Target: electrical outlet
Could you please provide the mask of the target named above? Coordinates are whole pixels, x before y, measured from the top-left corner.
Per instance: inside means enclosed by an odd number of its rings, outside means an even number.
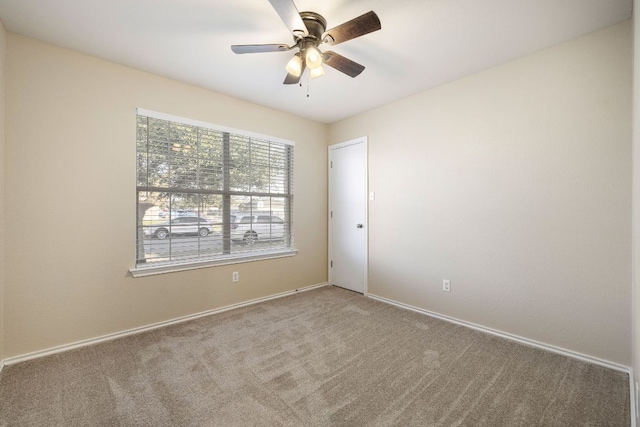
[[[232,275],[232,282],[238,282],[239,280],[239,272],[233,272]]]
[[[448,292],[450,292],[451,288],[451,281],[448,279],[444,279],[443,282],[442,287],[443,291]]]

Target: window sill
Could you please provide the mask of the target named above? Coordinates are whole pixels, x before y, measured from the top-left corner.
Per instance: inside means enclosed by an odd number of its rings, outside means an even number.
[[[276,250],[244,255],[235,255],[228,258],[220,258],[190,262],[156,263],[145,266],[136,267],[129,270],[132,276],[135,278],[168,273],[226,265],[236,264],[257,261],[283,258],[297,255],[297,250],[293,249],[286,249],[284,250]]]

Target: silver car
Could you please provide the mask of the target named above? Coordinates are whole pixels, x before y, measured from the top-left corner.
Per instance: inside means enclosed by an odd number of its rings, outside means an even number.
[[[280,217],[266,213],[267,214],[257,213],[237,213],[231,215],[231,228],[230,232],[232,241],[242,241],[246,244],[252,245],[261,240],[274,240],[283,239],[285,235],[285,226],[284,221]]]
[[[202,237],[206,237],[213,232],[213,226],[209,220],[195,216],[182,216],[166,222],[152,226],[146,227],[144,231],[146,236],[154,236],[161,240],[171,235],[198,235]]]

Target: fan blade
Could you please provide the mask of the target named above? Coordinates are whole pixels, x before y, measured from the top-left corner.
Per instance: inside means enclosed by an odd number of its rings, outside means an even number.
[[[322,37],[323,41],[331,45],[335,45],[361,36],[381,29],[381,24],[379,19],[375,12],[371,11],[344,23],[325,32]]]
[[[349,59],[334,52],[330,51],[323,52],[323,63],[353,78],[359,75],[365,68],[365,67]]]
[[[299,76],[296,76],[290,73],[288,73],[283,83],[284,84],[296,84],[300,81],[301,77],[305,70],[306,66],[304,62],[303,61],[301,71]]]
[[[289,30],[297,37],[306,37],[309,33],[293,1],[291,0],[269,0],[269,1]]]
[[[292,48],[284,44],[255,44],[253,45],[232,45],[231,48],[232,51],[237,54],[254,53],[269,52],[289,51]]]

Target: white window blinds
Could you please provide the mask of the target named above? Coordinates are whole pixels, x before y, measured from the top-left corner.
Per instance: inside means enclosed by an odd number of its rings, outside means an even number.
[[[200,266],[273,256],[293,251],[293,169],[294,149],[293,142],[139,109],[137,113],[137,186],[136,269],[142,270],[160,266],[192,265]]]

